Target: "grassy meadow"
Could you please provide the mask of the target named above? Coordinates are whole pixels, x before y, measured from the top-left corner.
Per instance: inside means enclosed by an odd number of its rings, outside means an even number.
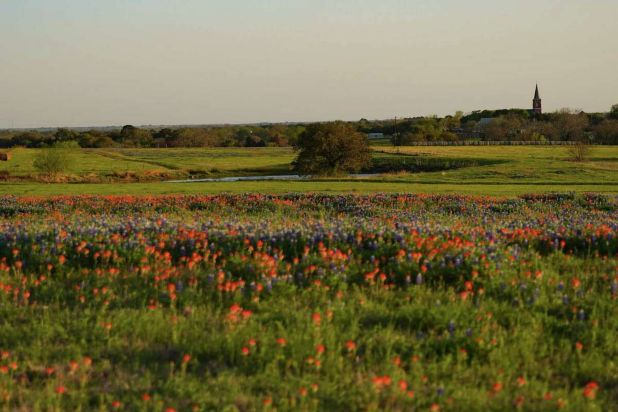
[[[0,163],[0,173],[5,172],[4,181],[0,182],[0,194],[38,194],[146,194],[246,192],[276,193],[295,192],[355,192],[360,193],[383,192],[452,193],[502,195],[548,192],[591,192],[614,193],[618,191],[618,146],[596,146],[586,162],[570,162],[566,147],[510,146],[466,147],[394,147],[386,145],[373,146],[375,165],[387,165],[399,171],[363,179],[345,178],[327,179],[319,178],[307,181],[293,182],[288,181],[185,183],[160,183],[169,180],[179,179],[292,174],[291,165],[295,155],[291,148],[107,149],[78,149],[72,151],[69,170],[54,184],[41,183],[32,165],[37,149],[13,149],[13,160]],[[376,166],[378,172],[384,171]]]

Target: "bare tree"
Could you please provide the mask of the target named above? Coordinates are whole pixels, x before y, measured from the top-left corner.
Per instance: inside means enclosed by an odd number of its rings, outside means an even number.
[[[584,161],[588,158],[590,154],[592,149],[588,137],[584,137],[577,140],[573,145],[569,146],[568,150],[571,160],[578,162]]]

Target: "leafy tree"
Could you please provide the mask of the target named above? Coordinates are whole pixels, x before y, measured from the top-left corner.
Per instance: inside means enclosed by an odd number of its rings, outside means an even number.
[[[43,134],[37,131],[27,131],[29,132],[20,133],[12,137],[11,142],[11,146],[37,147],[43,145],[46,138]]]
[[[110,137],[106,135],[104,135],[96,138],[93,143],[91,147],[96,148],[102,148],[113,147],[117,146],[117,143]]]
[[[554,114],[554,124],[558,133],[559,140],[572,141],[581,141],[584,137],[585,131],[589,123],[588,117],[584,113],[575,111],[568,109],[563,109]]]
[[[211,135],[207,129],[199,128],[184,128],[177,131],[175,140],[173,140],[173,146],[180,147],[206,147],[215,145],[215,137]]]
[[[509,114],[498,117],[484,127],[483,130],[486,140],[503,141],[512,140],[516,140],[518,135],[523,129],[526,121],[520,116],[510,112]]]
[[[151,133],[149,130],[143,129],[138,128],[131,125],[126,125],[121,129],[120,136],[121,141],[124,146],[131,147],[150,147],[153,142],[153,138]]]
[[[595,137],[595,142],[606,144],[618,145],[618,120],[611,120],[607,119],[602,122],[593,129],[593,133]]]
[[[371,156],[367,136],[357,131],[352,125],[340,121],[309,125],[300,137],[296,148],[299,152],[294,164],[296,171],[302,175],[337,175],[343,173],[357,172],[371,163]]]
[[[66,141],[77,140],[78,136],[78,134],[74,131],[69,129],[63,128],[59,128],[54,135],[55,141]]]
[[[173,145],[173,144],[177,139],[179,134],[177,130],[173,130],[168,128],[164,128],[160,130],[153,134],[153,138],[158,140],[162,140],[167,145]]]
[[[616,104],[611,107],[608,118],[609,117],[610,119],[614,119],[618,120],[618,104]]]
[[[408,131],[409,132],[398,133],[391,137],[391,142],[396,146],[404,146],[409,145],[416,142],[426,142],[425,136],[417,131],[412,132]]]

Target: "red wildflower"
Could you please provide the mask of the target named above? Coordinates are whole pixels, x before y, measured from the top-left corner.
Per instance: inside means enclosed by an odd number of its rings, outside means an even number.
[[[315,313],[313,313],[312,318],[313,323],[317,326],[320,326],[322,318],[321,314],[317,312]]]
[[[389,386],[392,384],[392,380],[390,376],[386,375],[384,376],[377,376],[372,379],[372,381],[374,385],[377,389],[381,389],[382,387]]]
[[[591,381],[585,385],[583,392],[583,396],[589,399],[595,399],[597,394],[598,389],[599,391],[599,386],[597,382],[593,381]]]
[[[72,359],[69,363],[69,365],[71,373],[74,373],[79,367],[79,365],[77,361],[73,360]]]
[[[522,407],[524,403],[525,399],[523,395],[518,395],[514,401],[514,405],[518,408]]]

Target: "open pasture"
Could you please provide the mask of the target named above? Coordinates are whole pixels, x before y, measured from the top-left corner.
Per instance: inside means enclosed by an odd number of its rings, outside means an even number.
[[[507,199],[435,195],[253,195],[102,197],[0,197],[0,402],[5,410],[366,410],[499,411],[520,408],[526,410],[609,411],[618,405],[618,258],[618,199],[599,195],[538,195]]]
[[[518,195],[527,193],[570,192],[616,193],[618,189],[618,146],[596,146],[586,162],[571,162],[566,147],[510,146],[463,147],[408,147],[374,146],[373,166],[362,172],[379,174],[362,180],[343,177],[326,179],[318,178],[300,182],[278,181],[254,182],[170,183],[160,184],[167,180],[207,177],[254,176],[292,174],[291,163],[296,155],[291,148],[102,149],[77,149],[71,152],[71,164],[66,174],[58,179],[61,183],[45,184],[39,182],[32,164],[38,149],[14,149],[12,161],[0,163],[0,173],[5,173],[0,184],[0,193],[25,195],[40,194],[149,194],[247,192],[278,193],[301,192],[356,192],[360,193],[383,192],[448,193],[495,195]]]

